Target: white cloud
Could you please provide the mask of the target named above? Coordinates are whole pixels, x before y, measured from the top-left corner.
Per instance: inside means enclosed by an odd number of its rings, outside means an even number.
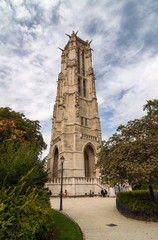
[[[138,62],[134,64],[126,65],[126,68],[118,67],[114,67],[113,70],[112,78],[108,79],[109,80],[103,82],[99,91],[98,90],[98,95],[101,96],[100,103],[101,111],[108,111],[111,109],[114,113],[107,125],[112,128],[115,127],[115,128],[120,124],[124,123],[135,118],[139,118],[146,113],[144,113],[142,107],[146,102],[146,100],[157,98],[158,92],[157,69],[158,59],[158,55],[150,58],[148,54],[143,57],[142,61]]]
[[[93,40],[91,45],[94,50],[92,59],[94,68],[96,75],[96,86],[103,133],[102,134],[103,138],[109,137],[118,125],[143,115],[142,108],[146,100],[150,99],[157,98],[158,86],[157,75],[158,55],[157,57],[158,46],[157,42],[158,36],[158,24],[157,3],[153,0],[149,1],[145,0],[140,2],[135,0],[128,1],[124,0],[120,1],[115,0],[97,1],[84,0],[80,1],[66,0],[61,1],[41,0],[12,0],[11,5],[9,0],[1,0],[0,3],[0,72],[0,100],[1,106],[8,106],[17,111],[23,112],[28,118],[41,121],[42,127],[42,132],[46,142],[49,146],[51,130],[51,120],[56,93],[58,74],[60,73],[61,53],[58,47],[64,48],[68,39],[65,33],[71,34],[72,30],[76,31],[79,30],[78,36],[85,40]]]

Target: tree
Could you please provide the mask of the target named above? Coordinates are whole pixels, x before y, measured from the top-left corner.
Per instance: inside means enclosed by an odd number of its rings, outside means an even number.
[[[40,132],[40,126],[38,121],[32,121],[28,119],[22,114],[15,112],[8,108],[0,108],[0,186],[0,239],[37,239],[41,240],[46,239],[53,219],[48,195],[44,188],[44,184],[48,181],[48,173],[45,169],[45,160],[40,160],[41,151],[47,147]]]
[[[122,125],[118,127],[117,132],[107,141],[103,141],[100,151],[98,155],[98,161],[97,166],[100,170],[102,178],[102,181],[107,183],[111,185],[121,184],[128,183],[132,185],[141,184],[147,184],[149,187],[151,197],[154,198],[152,186],[153,184],[157,183],[158,175],[158,100],[149,100],[145,106],[144,105],[144,110],[147,110],[147,115],[140,119],[136,119],[128,122],[126,126]]]
[[[37,152],[33,149],[35,149],[35,147],[30,145],[22,144],[17,148],[17,144],[11,143],[13,142],[9,142],[6,144],[1,146],[0,151],[0,190],[2,186],[9,187],[13,187],[18,183],[19,179],[20,179],[31,170],[32,170],[29,176],[25,185],[26,186],[41,188],[48,180],[48,173],[45,169],[45,159],[41,160],[37,155]]]
[[[14,186],[18,183],[19,179],[25,175],[28,171],[33,170],[29,176],[28,180],[26,185],[31,186],[37,186],[38,188],[43,187],[48,180],[48,174],[44,167],[45,165],[45,160],[40,161],[40,154],[43,149],[45,149],[46,145],[43,139],[42,135],[39,130],[41,128],[38,121],[32,121],[26,118],[25,118],[24,114],[18,113],[13,111],[9,108],[0,108],[0,141],[1,145],[0,152],[0,186]]]
[[[14,123],[14,121],[8,120],[0,120],[0,142],[3,143],[7,143],[9,141],[20,142],[24,142],[24,138],[23,136],[26,132],[18,130],[17,128],[16,130],[16,127]]]
[[[23,113],[16,112],[7,107],[3,108],[0,108],[0,120],[1,124],[5,121],[9,121],[7,122],[14,125],[11,129],[12,132],[14,126],[17,131],[21,132],[25,142],[30,143],[34,145],[38,153],[45,149],[46,149],[46,144],[43,139],[42,135],[40,131],[41,127],[38,120],[34,121],[27,119]],[[0,141],[4,140],[3,139],[2,132],[0,132]],[[12,135],[15,137],[13,133]],[[5,136],[6,138],[7,136],[7,135]]]

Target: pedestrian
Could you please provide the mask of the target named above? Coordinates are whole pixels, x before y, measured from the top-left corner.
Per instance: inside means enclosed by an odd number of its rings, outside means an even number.
[[[104,189],[104,196],[105,198],[107,194],[107,190],[105,189]]]
[[[105,190],[101,189],[101,194],[103,198],[104,196],[104,191]]]
[[[52,193],[50,189],[49,190],[48,195],[51,196],[52,196]]]
[[[67,190],[65,190],[64,195],[66,197],[68,193]]]

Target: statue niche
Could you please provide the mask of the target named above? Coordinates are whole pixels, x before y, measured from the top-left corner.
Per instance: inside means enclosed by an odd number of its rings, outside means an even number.
[[[85,173],[85,177],[95,177],[94,174],[94,167],[95,161],[94,152],[93,148],[89,145],[85,148],[84,153],[84,165]]]
[[[58,176],[58,162],[59,154],[58,149],[59,148],[55,147],[54,156],[53,170],[53,178],[57,178]]]

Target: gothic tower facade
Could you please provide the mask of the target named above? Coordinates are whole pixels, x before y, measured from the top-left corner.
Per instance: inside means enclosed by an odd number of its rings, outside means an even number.
[[[54,105],[51,138],[47,167],[49,170],[49,174],[50,182],[46,184],[52,191],[53,195],[57,195],[60,191],[61,171],[61,164],[60,159],[62,155],[65,158],[63,174],[63,184],[64,189],[67,189],[69,195],[83,195],[87,194],[91,191],[95,193],[101,192],[100,191],[101,186],[99,182],[99,172],[95,167],[97,160],[97,148],[101,143],[101,136],[100,121],[98,113],[98,107],[95,86],[95,77],[92,65],[92,56],[90,44],[88,41],[84,41],[77,36],[73,31],[67,44],[62,52],[61,61],[61,71],[58,78],[57,92],[56,101]]]

